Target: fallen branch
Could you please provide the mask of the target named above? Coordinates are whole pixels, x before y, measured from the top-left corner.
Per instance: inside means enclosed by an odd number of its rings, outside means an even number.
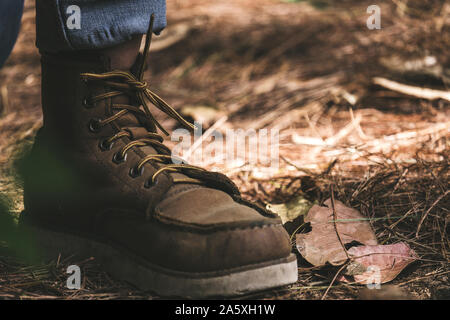
[[[450,92],[425,88],[418,87],[402,84],[394,81],[379,77],[372,78],[374,83],[390,90],[402,93],[408,95],[424,99],[431,100],[441,99],[445,100],[450,101]]]

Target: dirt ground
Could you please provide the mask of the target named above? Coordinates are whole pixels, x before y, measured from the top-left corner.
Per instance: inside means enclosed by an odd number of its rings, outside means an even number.
[[[298,196],[321,203],[334,192],[336,198],[368,217],[381,243],[407,242],[421,257],[390,283],[402,291],[401,297],[413,299],[450,299],[449,187],[450,99],[425,97],[418,87],[448,92],[450,81],[450,5],[444,1],[416,1],[410,0],[378,1],[381,8],[381,30],[369,30],[366,25],[368,1],[331,1],[232,0],[226,2],[215,0],[168,0],[168,29],[155,39],[146,77],[152,89],[191,120],[203,119],[206,126],[224,133],[227,128],[279,129],[279,164],[277,168],[238,161],[222,163],[201,161],[197,164],[226,173],[238,184],[245,197],[263,206],[269,203],[285,203]],[[38,52],[35,46],[35,26],[34,1],[27,0],[20,36],[12,54],[0,74],[0,191],[11,214],[16,218],[23,208],[21,183],[14,170],[14,162],[22,150],[31,144],[35,133],[42,123],[40,104],[40,69]],[[74,292],[65,287],[67,265],[75,262],[69,257],[63,257],[46,265],[27,265],[9,252],[8,244],[0,241],[0,299],[146,299],[159,298],[110,277],[92,259],[75,263],[83,268],[83,288]],[[331,282],[337,271],[335,267],[313,268],[299,256],[299,282],[293,286],[252,296],[267,299],[363,299],[363,286]],[[408,94],[382,84],[379,78],[407,85],[414,90]],[[158,114],[165,127],[175,128],[175,123]],[[299,224],[295,221],[285,226],[292,234]]]

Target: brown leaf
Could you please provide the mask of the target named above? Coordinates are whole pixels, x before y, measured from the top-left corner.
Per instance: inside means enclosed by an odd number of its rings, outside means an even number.
[[[347,268],[346,274],[353,276],[355,282],[363,284],[372,283],[385,283],[395,279],[400,272],[408,265],[417,259],[418,257],[414,250],[411,249],[408,244],[401,242],[400,243],[389,245],[360,246],[350,248],[348,251],[352,261]],[[346,278],[341,278],[340,281],[348,282]]]
[[[355,241],[367,245],[377,245],[377,240],[375,234],[367,220],[361,220],[365,218],[357,210],[348,207],[339,201],[335,201],[335,207],[337,222],[333,222],[334,218],[330,198],[324,204],[328,207],[314,205],[310,210],[305,218],[305,222],[310,222],[312,231],[305,234],[297,234],[296,238],[297,248],[300,253],[307,261],[315,266],[320,266],[324,265],[328,262],[334,265],[338,265],[344,263],[347,258],[344,248],[342,246],[336,233],[335,224],[343,244],[346,244]]]
[[[266,209],[272,212],[277,214],[281,219],[283,224],[294,220],[300,216],[307,214],[312,205],[313,204],[302,196],[298,196],[287,203],[279,204],[270,204],[270,203],[266,205]]]

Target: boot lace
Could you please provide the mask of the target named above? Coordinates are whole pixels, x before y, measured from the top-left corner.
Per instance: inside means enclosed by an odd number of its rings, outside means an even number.
[[[154,117],[151,112],[148,103],[152,104],[160,110],[178,122],[184,127],[189,129],[193,129],[194,125],[185,120],[179,113],[155,93],[148,89],[148,85],[143,78],[145,65],[149,52],[153,31],[154,14],[152,14],[148,30],[146,36],[143,58],[140,62],[137,76],[130,72],[122,71],[113,71],[99,74],[95,73],[82,73],[81,76],[85,82],[94,81],[101,82],[106,86],[114,90],[109,92],[90,97],[89,102],[93,104],[99,101],[125,94],[130,95],[136,98],[139,106],[135,106],[126,104],[112,104],[111,108],[116,111],[113,115],[104,119],[93,119],[90,124],[91,131],[98,131],[104,126],[114,122],[130,112],[140,118],[147,119],[155,129],[147,132],[146,138],[133,139],[131,132],[121,128],[115,135],[101,142],[100,146],[103,150],[110,148],[115,141],[124,137],[128,137],[130,141],[118,152],[113,156],[113,161],[117,163],[126,161],[127,152],[132,148],[136,147],[151,146],[155,148],[159,154],[153,154],[145,156],[137,165],[130,170],[130,176],[135,177],[142,174],[146,163],[150,162],[157,166],[157,170],[152,176],[150,180],[146,182],[146,187],[149,187],[155,183],[157,176],[164,172],[177,172],[188,174],[189,170],[206,171],[205,169],[188,164],[181,158],[171,155],[170,149],[163,144],[163,137],[157,133],[157,128],[166,135],[169,134]],[[202,183],[201,180],[186,176],[186,178],[181,178],[173,179],[173,183]],[[176,159],[179,164],[172,163]]]

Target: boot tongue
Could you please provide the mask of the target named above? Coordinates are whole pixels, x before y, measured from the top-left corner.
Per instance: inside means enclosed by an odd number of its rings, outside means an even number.
[[[103,55],[110,59],[110,66],[111,70],[131,70],[136,61],[139,54],[142,39],[142,35],[134,37],[129,41],[118,46],[113,47],[105,49],[104,48]]]
[[[118,46],[106,49],[101,53],[109,60],[110,70],[113,71],[128,71],[135,75],[136,75],[137,66],[139,62],[140,53],[139,52],[142,40],[142,35],[138,35],[129,41]],[[146,137],[147,129],[143,127],[144,123],[138,119],[136,115],[131,113],[129,113],[114,122],[121,127],[129,129],[133,136],[133,139],[137,139]],[[132,98],[124,94],[125,95],[118,96],[111,99],[112,104],[138,105],[138,101],[132,101]],[[157,151],[151,146],[141,147],[142,151],[148,154],[157,154]]]

